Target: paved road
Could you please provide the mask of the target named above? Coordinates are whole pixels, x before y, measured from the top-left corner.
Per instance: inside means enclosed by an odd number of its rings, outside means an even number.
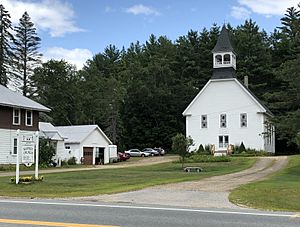
[[[206,227],[238,227],[242,226],[261,227],[273,227],[300,226],[300,215],[295,213],[284,213],[262,212],[251,210],[245,210],[223,209],[188,209],[179,207],[145,206],[144,205],[136,206],[121,204],[90,203],[82,202],[80,203],[49,200],[24,200],[20,201],[12,200],[0,200],[0,226],[66,226],[71,227],[76,226],[87,227],[106,226],[143,227],[182,227],[193,227],[197,226]]]
[[[73,168],[56,168],[43,170],[39,170],[39,174],[52,173],[66,172],[83,171],[95,170],[106,169],[125,168],[130,167],[145,166],[164,163],[173,161],[178,160],[178,156],[174,155],[170,155],[172,156],[164,156],[148,157],[140,159],[136,161],[126,162],[121,162],[113,164],[105,165],[96,165],[92,167],[88,167],[80,168],[81,167]],[[1,173],[0,171],[0,177],[11,176],[15,176],[15,171],[11,172],[2,171]],[[21,176],[22,175],[33,175],[35,171],[20,171]]]
[[[277,171],[287,164],[287,157],[282,156],[280,157],[267,157],[259,158],[257,162],[250,168],[240,172],[218,176],[203,179],[198,181],[194,181],[170,184],[156,186],[136,191],[107,195],[102,195],[89,197],[75,198],[76,199],[90,201],[117,202],[123,202],[135,204],[171,205],[174,206],[199,207],[216,208],[237,208],[239,207],[229,202],[228,197],[231,190],[243,184],[263,179],[272,173]]]

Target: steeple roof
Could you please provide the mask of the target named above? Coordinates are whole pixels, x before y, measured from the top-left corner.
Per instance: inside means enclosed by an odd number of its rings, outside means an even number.
[[[234,52],[234,50],[231,43],[229,33],[224,24],[223,26],[220,35],[218,38],[217,42],[215,46],[212,51],[212,53],[223,52]]]

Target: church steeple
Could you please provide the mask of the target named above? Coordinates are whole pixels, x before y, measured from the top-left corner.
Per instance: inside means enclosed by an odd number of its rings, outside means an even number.
[[[212,51],[213,55],[213,66],[214,70],[212,78],[213,79],[234,78],[235,76],[236,64],[236,56],[230,40],[229,33],[225,26],[225,24],[222,28],[220,35],[215,46]]]

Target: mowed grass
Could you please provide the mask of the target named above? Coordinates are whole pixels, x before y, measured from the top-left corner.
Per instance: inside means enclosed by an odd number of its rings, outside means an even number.
[[[247,184],[240,187],[235,190],[231,193],[229,197],[230,201],[236,204],[244,205],[250,207],[269,210],[294,211],[300,211],[300,155],[289,157],[289,162],[287,166],[282,170],[276,173],[270,178],[266,180],[254,183]]]
[[[167,163],[148,166],[101,170],[81,171],[65,173],[44,174],[45,181],[41,182],[37,182],[28,185],[22,184],[16,185],[9,182],[11,178],[5,177],[0,177],[0,196],[27,197],[54,198],[86,196],[115,193],[141,189],[150,186],[162,184],[202,179],[206,177],[234,172],[248,168],[254,164],[255,159],[249,158],[234,158],[231,162],[221,163],[203,163],[199,164],[195,163],[188,165],[201,166],[206,172],[196,173],[187,173],[182,171],[180,163]]]

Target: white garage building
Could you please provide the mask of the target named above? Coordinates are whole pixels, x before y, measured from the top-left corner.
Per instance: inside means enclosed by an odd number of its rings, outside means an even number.
[[[61,142],[60,138],[63,138],[64,146],[63,153],[61,150],[61,146],[56,146],[56,154],[55,158],[59,161],[63,160],[67,160],[75,156],[77,164],[93,165],[106,164],[113,160],[117,159],[117,146],[112,144],[112,143],[102,130],[100,129],[98,125],[87,125],[65,126],[54,126],[49,123],[40,122],[40,128],[41,133],[45,134],[49,139],[54,141],[57,140],[57,145],[62,143]]]
[[[109,139],[99,127],[98,125],[79,125],[75,126],[63,126],[55,127],[58,131],[65,139],[65,159],[75,157],[78,163],[82,163],[88,165],[106,164],[110,162],[110,158],[111,159],[117,158],[117,150],[115,145],[112,145],[112,143]]]

